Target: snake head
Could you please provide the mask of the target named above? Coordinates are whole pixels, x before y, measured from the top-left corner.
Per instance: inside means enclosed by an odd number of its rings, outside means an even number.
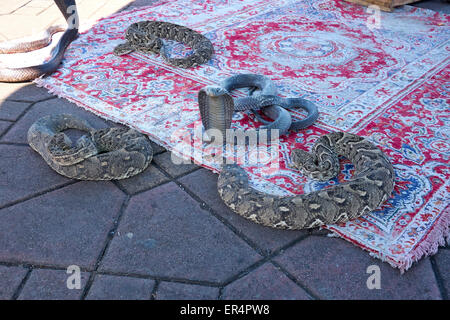
[[[293,149],[290,156],[294,167],[295,167],[299,170],[303,170],[307,168],[308,168],[312,169],[314,164],[313,162],[313,158],[311,154],[303,150],[299,149]]]
[[[161,39],[151,34],[151,33],[147,28],[147,23],[144,21],[131,24],[127,30],[126,29],[125,37],[127,41],[123,46],[123,48],[116,47],[118,52],[122,51],[126,54],[136,49],[142,52],[149,53],[160,53],[160,51],[163,47],[163,43]]]
[[[212,97],[216,97],[228,94],[230,93],[224,88],[220,86],[206,86],[201,89],[209,96]]]
[[[134,50],[131,45],[127,42],[128,43],[119,44],[119,45],[115,47],[113,51],[114,55],[119,56],[127,54],[133,52]]]
[[[291,153],[291,160],[296,168],[301,171],[306,175],[314,179],[322,181],[327,181],[335,177],[337,173],[335,169],[329,161],[319,161],[316,156],[305,151],[300,149],[294,149]]]
[[[60,154],[58,153],[64,152],[70,149],[72,145],[72,140],[65,134],[61,132],[58,132],[51,138],[48,144],[47,148],[50,154],[55,155]]]
[[[53,162],[59,165],[64,166],[73,165],[85,160],[87,158],[98,154],[97,146],[95,144],[90,138],[89,136],[84,135],[78,139],[75,146],[72,146],[72,141],[65,133],[59,132],[54,135],[50,140],[48,144],[47,149],[49,156]]]

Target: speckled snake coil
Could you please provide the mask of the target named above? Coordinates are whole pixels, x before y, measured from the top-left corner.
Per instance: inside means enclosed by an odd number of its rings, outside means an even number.
[[[374,210],[387,200],[394,188],[394,170],[388,158],[381,150],[368,140],[357,135],[341,132],[332,132],[321,137],[315,142],[311,153],[298,149],[294,149],[291,154],[291,159],[295,167],[314,179],[327,180],[336,176],[339,171],[339,163],[338,156],[343,156],[351,160],[355,167],[355,174],[351,180],[320,190],[305,194],[290,196],[276,196],[257,191],[249,186],[248,178],[244,170],[236,165],[224,165],[218,180],[218,191],[225,204],[238,214],[257,223],[271,227],[285,229],[303,229],[344,222],[357,218]]]
[[[111,180],[128,178],[145,170],[152,159],[153,151],[148,138],[135,130],[128,128],[116,128],[94,129],[85,121],[68,114],[62,114],[42,117],[29,128],[28,135],[28,141],[30,146],[41,155],[50,167],[60,174],[70,178],[82,180]],[[68,129],[77,129],[88,133],[78,139],[74,147],[72,141],[62,132]]]
[[[182,68],[188,68],[197,66],[205,63],[209,61],[214,51],[213,45],[209,39],[197,32],[184,26],[162,21],[140,21],[129,26],[126,31],[126,43],[118,45],[114,50],[114,54],[120,56],[135,51],[156,53],[160,53],[165,61],[171,65]],[[175,58],[169,57],[165,46],[161,39],[173,40],[184,44],[195,50],[192,54],[186,57],[180,58]]]

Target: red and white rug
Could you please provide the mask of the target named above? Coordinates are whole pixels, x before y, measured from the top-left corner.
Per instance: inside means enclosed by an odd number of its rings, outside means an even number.
[[[63,65],[53,76],[36,80],[37,84],[102,117],[126,124],[148,134],[153,140],[169,149],[193,158],[198,163],[216,172],[220,167],[207,156],[212,151],[201,144],[195,133],[201,126],[197,103],[197,91],[205,85],[216,84],[233,73],[262,73],[275,81],[281,96],[307,98],[319,105],[320,117],[316,124],[305,130],[282,137],[276,155],[279,159],[278,168],[263,161],[258,164],[243,164],[254,187],[265,192],[283,195],[307,192],[328,186],[351,178],[353,165],[344,161],[339,178],[326,183],[309,180],[290,166],[289,155],[293,148],[309,149],[317,138],[330,131],[341,130],[367,137],[384,151],[392,160],[396,173],[396,186],[393,196],[378,210],[357,220],[339,225],[330,225],[326,228],[403,271],[423,256],[435,253],[449,236],[450,216],[450,165],[450,116],[449,105],[450,17],[432,11],[406,6],[389,13],[380,12],[379,28],[374,27],[374,14],[364,7],[340,1],[256,0],[181,0],[160,2],[153,6],[122,12],[102,20],[73,42],[66,54]],[[215,44],[215,56],[208,64],[187,70],[167,66],[159,56],[138,53],[117,57],[111,53],[116,45],[123,42],[125,29],[132,23],[141,20],[162,20],[188,26],[206,35]],[[247,128],[259,125],[250,114],[236,113],[233,127]],[[188,54],[182,45],[174,45],[171,50],[175,54]],[[245,156],[251,159],[253,155],[251,149]],[[186,141],[190,148],[180,148]]]

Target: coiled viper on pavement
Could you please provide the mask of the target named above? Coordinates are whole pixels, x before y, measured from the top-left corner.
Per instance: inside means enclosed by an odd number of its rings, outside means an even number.
[[[28,135],[28,141],[30,146],[41,155],[50,167],[60,174],[70,178],[82,180],[101,180],[124,179],[135,175],[145,170],[152,159],[153,151],[148,138],[134,129],[113,127],[96,130],[85,121],[69,114],[61,114],[42,117],[29,128]],[[72,146],[71,140],[62,132],[67,129],[77,129],[88,133],[77,140],[76,145]]]

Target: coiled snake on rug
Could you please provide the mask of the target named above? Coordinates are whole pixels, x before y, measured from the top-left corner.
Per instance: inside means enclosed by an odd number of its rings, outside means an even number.
[[[15,41],[0,43],[0,53],[4,54],[9,53],[30,52],[44,47],[50,43],[52,35],[57,32],[65,31],[52,52],[52,56],[49,61],[40,65],[18,68],[13,68],[0,66],[0,82],[20,82],[32,80],[45,74],[49,74],[55,71],[61,63],[65,51],[71,42],[77,38],[78,34],[77,20],[76,23],[72,24],[65,29],[61,27],[50,27],[45,33],[43,38],[38,39],[23,43]],[[68,23],[70,18],[77,14],[75,0],[54,0],[59,9]]]
[[[354,164],[356,172],[351,180],[320,190],[305,194],[290,196],[276,196],[257,191],[249,186],[248,177],[244,170],[236,165],[224,165],[218,179],[218,191],[225,204],[238,214],[257,223],[271,227],[283,229],[300,229],[313,228],[325,224],[332,224],[344,222],[357,218],[374,210],[387,200],[394,188],[394,171],[392,165],[386,155],[377,147],[366,139],[357,135],[343,132],[333,132],[320,137],[315,143],[311,153],[295,148],[291,153],[291,159],[294,166],[310,177],[321,180],[328,180],[336,176],[339,171],[339,164],[338,155],[346,157]]]
[[[314,123],[317,119],[319,115],[317,106],[312,102],[302,98],[282,98],[277,95],[277,88],[271,79],[263,75],[257,74],[237,74],[227,78],[221,82],[220,87],[224,88],[229,93],[235,89],[247,87],[261,90],[259,95],[253,95],[253,91],[250,96],[234,99],[234,111],[242,111],[251,110],[255,115],[258,120],[273,128],[278,127],[271,122],[265,120],[255,111],[262,109],[264,114],[273,120],[280,120],[272,115],[279,113],[272,110],[276,107],[280,107],[286,109],[302,109],[308,113],[307,117],[301,120],[291,120],[290,125],[287,129],[295,131],[306,128]],[[280,135],[286,133],[282,129]],[[199,107],[202,108],[202,105],[199,100]]]
[[[223,136],[227,136],[227,131],[231,132],[235,129],[230,129],[234,112],[250,110],[254,112],[256,117],[265,124],[252,132],[256,137],[255,141],[271,140],[288,133],[289,130],[296,130],[303,129],[311,125],[318,117],[318,110],[316,104],[301,98],[282,98],[277,96],[277,89],[274,83],[266,76],[257,74],[239,74],[228,77],[217,86],[207,86],[201,89],[198,93],[198,104],[203,126],[207,132],[205,136],[205,140],[211,140],[208,134],[208,130],[213,129],[219,130]],[[239,98],[233,99],[231,93],[233,90],[245,87],[255,88],[260,90],[260,94]],[[293,121],[290,114],[286,109],[292,109],[299,108],[306,110],[308,115],[305,119]],[[267,121],[261,118],[255,111],[261,109],[265,115],[274,121]],[[267,139],[261,138],[260,132],[264,132]],[[271,130],[278,130],[278,135],[273,135]]]
[[[135,130],[127,128],[108,128],[96,130],[85,121],[68,114],[44,116],[34,123],[28,131],[28,141],[30,146],[41,155],[50,167],[60,174],[70,178],[82,180],[101,180],[124,179],[135,175],[145,170],[152,159],[153,151],[148,138]],[[72,142],[62,131],[67,129],[77,129],[88,133],[77,140],[76,145],[72,148]]]
[[[209,39],[197,32],[184,26],[179,25],[167,22],[157,21],[140,21],[129,26],[126,31],[126,43],[118,45],[114,50],[114,55],[123,55],[136,50],[146,53],[150,52],[155,53],[160,53],[165,61],[171,65],[182,68],[188,68],[203,64],[209,61],[214,51],[213,45]],[[187,57],[183,58],[173,58],[169,57],[166,48],[161,39],[173,40],[185,44],[193,49],[194,53]]]

